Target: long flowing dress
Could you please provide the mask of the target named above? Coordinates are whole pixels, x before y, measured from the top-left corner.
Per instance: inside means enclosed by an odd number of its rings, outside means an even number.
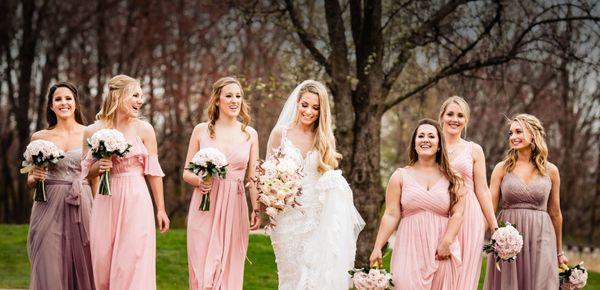
[[[156,155],[150,155],[140,137],[136,135],[129,153],[123,158],[113,157],[113,166],[110,172],[110,186],[112,195],[96,195],[94,199],[90,223],[90,229],[91,251],[95,282],[96,289],[156,289],[156,272],[155,268],[156,240],[154,211],[150,194],[144,175],[159,176],[164,176]],[[90,150],[82,162],[82,175],[86,176],[94,161]]]
[[[536,176],[529,184],[525,184],[515,173],[507,172],[502,181],[501,186],[502,208],[498,216],[498,221],[503,222],[507,221],[514,225],[521,233],[523,237],[523,247],[521,251],[513,262],[500,262],[501,272],[496,269],[494,260],[490,253],[488,257],[487,275],[485,280],[484,289],[493,290],[522,290],[559,289],[559,283],[557,269],[558,265],[556,237],[553,225],[547,210],[547,206],[552,184],[549,176]]]
[[[190,289],[216,289],[229,290],[242,289],[243,285],[244,265],[248,244],[249,232],[249,220],[248,207],[243,183],[249,160],[252,145],[251,140],[246,140],[229,152],[224,152],[228,161],[227,174],[225,179],[213,178],[210,194],[210,211],[199,211],[202,195],[197,187],[194,191],[189,209],[187,224],[187,241]],[[200,148],[216,147],[211,138],[203,131],[200,138]]]
[[[448,191],[449,182],[444,176],[428,190],[418,183],[406,168],[400,168],[403,179],[401,201],[402,216],[397,232],[391,260],[391,270],[396,290],[403,289],[409,290],[430,289],[440,290],[461,289],[456,287],[461,263],[461,255],[458,240],[454,241],[450,247],[451,255],[450,259],[440,261],[435,259],[436,250],[447,228],[449,217],[450,198]]]
[[[348,270],[353,269],[357,236],[364,226],[364,222],[355,208],[353,202],[352,191],[339,170],[331,170],[321,174],[317,171],[318,159],[318,151],[310,151],[304,159],[299,149],[285,136],[287,130],[283,130],[281,149],[284,154],[290,156],[297,162],[303,166],[302,194],[299,199],[300,206],[293,208],[288,206],[276,219],[276,227],[271,231],[270,235],[276,258],[278,273],[279,285],[278,289],[283,290],[295,289],[300,290],[345,290],[349,288],[349,277]]]
[[[92,205],[92,195],[90,186],[80,178],[81,149],[75,149],[65,152],[65,157],[56,164],[50,167],[45,183],[48,200],[44,202],[34,202],[31,214],[28,238],[28,252],[31,266],[30,289],[51,289],[55,290],[80,289],[93,289],[93,274],[91,261],[88,230]]]
[[[481,270],[482,256],[486,222],[480,204],[474,191],[473,154],[473,143],[469,142],[466,149],[459,153],[451,162],[452,168],[460,173],[464,181],[465,189],[466,187],[464,218],[458,237],[461,246],[462,260],[462,265],[459,276],[458,283],[458,289],[471,290],[477,289]]]

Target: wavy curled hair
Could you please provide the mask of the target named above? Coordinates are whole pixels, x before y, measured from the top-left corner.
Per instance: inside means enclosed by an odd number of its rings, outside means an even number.
[[[420,120],[414,130],[412,135],[412,139],[408,149],[408,155],[409,165],[413,165],[418,161],[419,157],[416,148],[416,142],[417,132],[420,126],[425,125],[430,125],[436,128],[439,141],[438,144],[438,150],[435,156],[435,160],[443,174],[449,180],[450,209],[453,209],[459,199],[459,192],[458,192],[462,182],[462,178],[454,171],[451,168],[441,127],[437,122],[431,119],[426,118]]]
[[[115,124],[116,114],[119,107],[123,102],[124,98],[128,95],[132,94],[135,85],[140,85],[139,81],[126,75],[116,75],[108,81],[108,91],[104,97],[100,111],[96,116],[96,119],[102,121],[107,128],[112,128]]]
[[[251,118],[249,114],[250,108],[248,104],[245,99],[244,91],[240,82],[236,78],[232,77],[222,77],[213,84],[208,106],[207,110],[208,116],[208,129],[210,137],[214,139],[215,137],[215,131],[214,127],[216,120],[218,120],[220,115],[220,111],[218,105],[220,97],[223,87],[230,84],[236,84],[240,88],[242,99],[239,116],[240,120],[242,124],[242,131],[246,133],[249,139],[249,135],[246,131],[246,128],[249,124],[251,122]]]
[[[339,164],[339,160],[342,158],[341,154],[336,151],[336,145],[333,130],[331,112],[328,93],[325,85],[317,81],[310,81],[301,88],[298,94],[297,102],[300,102],[302,95],[308,92],[317,95],[319,100],[319,114],[317,119],[314,123],[315,137],[313,147],[317,149],[319,153],[318,168],[319,173],[323,173],[329,170],[337,168]],[[299,117],[297,113],[295,123]]]
[[[530,161],[541,175],[546,175],[546,171],[548,154],[548,148],[545,140],[546,134],[542,124],[539,119],[532,115],[528,114],[518,114],[509,120],[509,126],[514,122],[519,123],[524,130],[524,132],[528,132],[532,136],[531,145],[531,157]],[[518,157],[518,150],[509,147],[504,162],[504,168],[507,172],[511,172],[515,168]]]
[[[72,92],[75,103],[75,109],[74,116],[77,123],[84,125],[86,124],[86,120],[81,111],[79,96],[78,91],[75,85],[66,81],[62,81],[64,82],[59,82],[50,87],[47,95],[47,99],[46,120],[48,124],[48,129],[51,129],[55,127],[57,123],[57,117],[55,113],[52,109],[54,93],[55,93],[57,89],[63,87],[68,89]]]
[[[445,113],[448,106],[453,103],[459,106],[463,112],[466,118],[467,122],[465,125],[464,130],[464,132],[466,138],[468,121],[470,120],[470,107],[468,103],[467,103],[465,99],[459,96],[452,96],[445,100],[441,106],[440,111],[438,118],[439,123],[443,130],[443,116]]]

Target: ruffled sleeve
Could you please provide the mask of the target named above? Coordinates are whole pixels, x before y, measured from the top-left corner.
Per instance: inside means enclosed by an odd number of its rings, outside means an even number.
[[[81,161],[81,179],[86,179],[90,169],[93,164],[94,164],[95,160],[93,159],[91,150],[89,150],[86,155]]]
[[[144,166],[144,175],[146,175],[164,177],[165,175],[160,165],[157,155],[145,155],[143,160]]]

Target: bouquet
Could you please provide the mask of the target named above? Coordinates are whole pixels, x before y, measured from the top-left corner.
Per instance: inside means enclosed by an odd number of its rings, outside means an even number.
[[[581,289],[585,287],[587,282],[588,275],[587,271],[585,267],[583,267],[583,262],[581,262],[577,265],[572,267],[568,267],[567,265],[563,264],[559,267],[559,272],[560,288],[564,290],[570,290]]]
[[[44,140],[35,140],[28,144],[23,155],[25,159],[22,164],[23,166],[20,171],[22,173],[29,173],[34,167],[38,166],[46,168],[48,167],[50,163],[55,164],[61,159],[64,158],[64,152],[57,147],[54,143]],[[47,202],[44,179],[37,182],[34,192],[34,201],[43,202]]]
[[[288,205],[294,207],[300,205],[297,200],[301,193],[301,181],[303,177],[302,168],[295,161],[290,158],[285,156],[279,149],[275,154],[271,156],[265,161],[261,160],[257,166],[257,176],[252,180],[255,184],[259,194],[258,200],[265,206],[266,213],[269,217],[269,222],[265,228],[273,228],[275,225],[275,217],[285,209]]]
[[[203,148],[196,153],[186,168],[186,169],[198,175],[199,173],[203,181],[211,181],[212,177],[215,176],[225,178],[227,173],[226,168],[228,166],[228,162],[224,154],[217,149],[213,148]],[[203,194],[199,210],[204,211],[208,211],[210,208],[210,191]]]
[[[386,270],[382,269],[367,267],[359,268],[348,271],[351,276],[351,285],[352,289],[363,290],[378,290],[393,289],[394,286],[391,274],[386,272]]]
[[[502,224],[492,235],[490,244],[485,244],[483,250],[487,253],[492,253],[495,255],[496,267],[500,272],[499,264],[498,263],[502,261],[513,261],[521,250],[523,245],[523,238],[516,228],[508,222]]]
[[[96,160],[104,158],[111,158],[114,156],[124,157],[129,151],[132,146],[127,141],[122,133],[115,129],[101,129],[93,134],[87,141],[93,156]],[[111,195],[109,175],[107,170],[100,175],[100,182],[98,190],[98,193],[102,195]]]

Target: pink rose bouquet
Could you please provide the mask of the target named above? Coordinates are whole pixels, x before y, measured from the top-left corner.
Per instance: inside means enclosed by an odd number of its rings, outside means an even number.
[[[373,268],[369,267],[365,267],[363,268],[355,269],[348,271],[351,276],[351,288],[359,290],[380,290],[393,289],[394,286],[391,274],[384,269]]]
[[[21,173],[27,173],[32,170],[36,166],[44,167],[46,168],[51,164],[55,164],[62,158],[64,158],[64,152],[57,147],[54,143],[44,140],[35,140],[28,144],[23,155],[25,159],[22,164]],[[44,179],[37,182],[34,192],[34,201],[41,202],[47,202]]]
[[[563,290],[570,290],[581,289],[585,287],[587,282],[588,276],[587,269],[583,266],[583,262],[581,262],[577,265],[572,267],[567,267],[569,266],[563,264],[559,269],[559,273],[560,287]]]
[[[521,250],[523,245],[523,238],[516,228],[508,222],[502,224],[492,235],[490,244],[485,244],[483,250],[487,253],[493,253],[496,261],[496,268],[500,271],[498,263],[502,261],[513,261]]]
[[[123,134],[119,131],[115,129],[101,129],[94,133],[87,141],[93,156],[96,160],[104,158],[112,158],[113,156],[124,157],[129,151],[132,146],[127,141]],[[111,196],[109,173],[107,170],[100,175],[100,181],[98,190],[98,194]]]
[[[203,148],[197,152],[189,163],[186,169],[200,176],[204,181],[210,181],[214,177],[226,178],[228,162],[226,156],[216,148]],[[199,210],[204,211],[208,211],[210,208],[210,191],[203,194]]]

